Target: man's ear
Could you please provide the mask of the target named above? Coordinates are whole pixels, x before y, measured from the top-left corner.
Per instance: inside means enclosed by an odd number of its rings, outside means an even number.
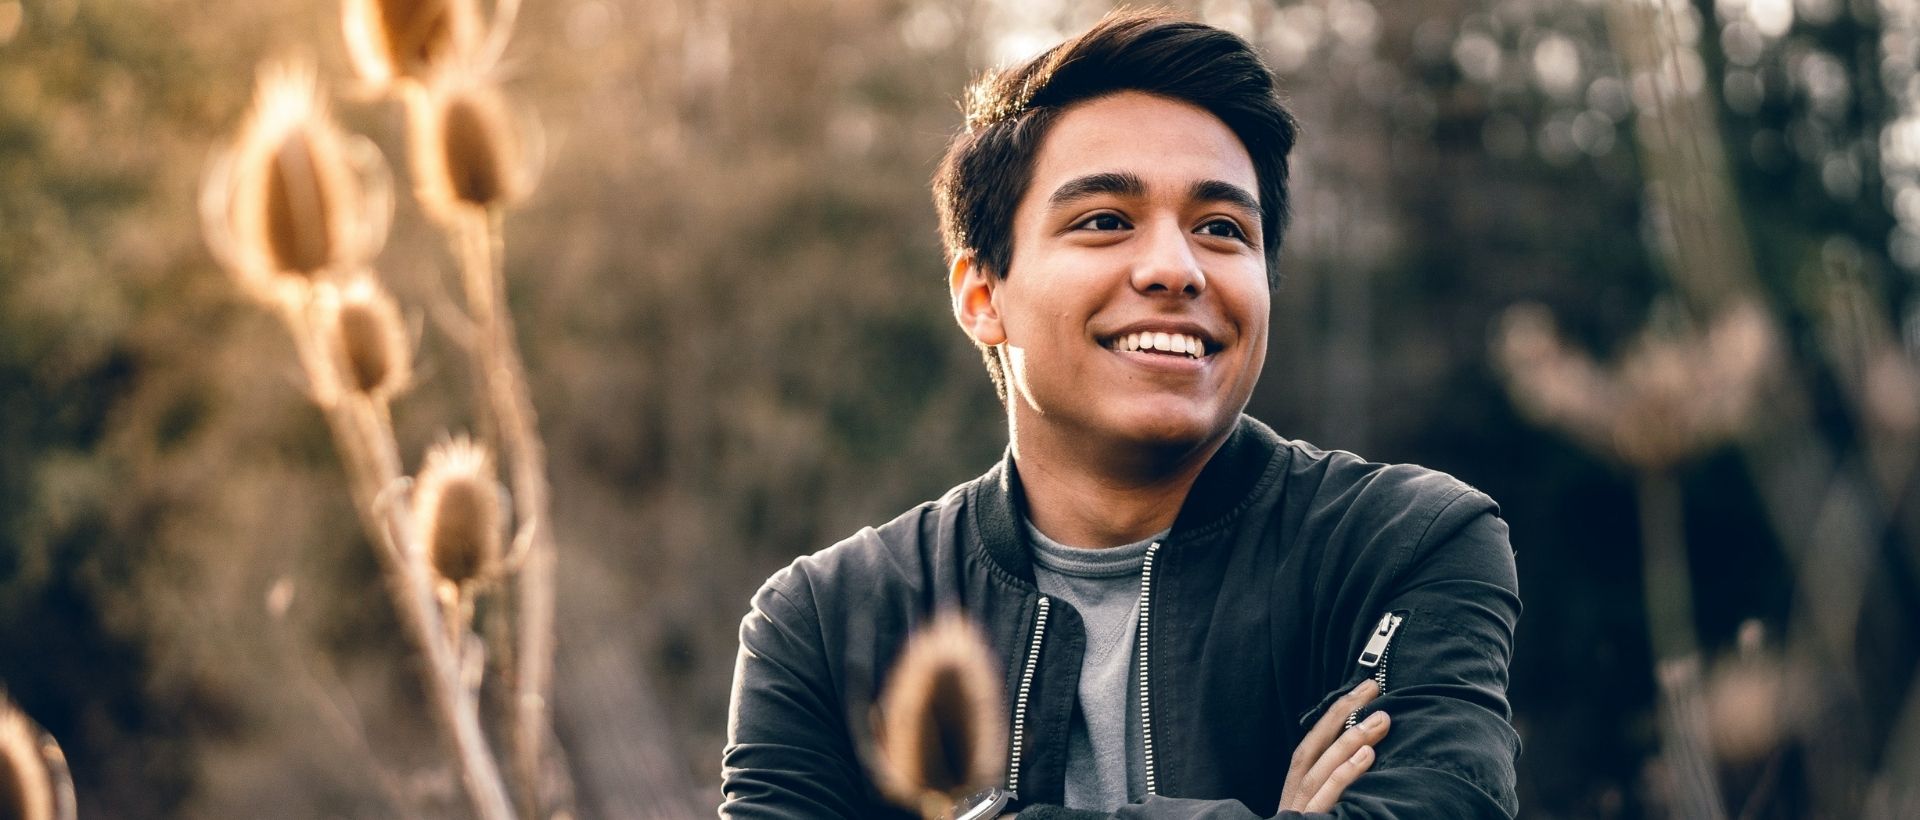
[[[1002,282],[978,263],[975,254],[967,253],[955,258],[950,271],[950,288],[955,316],[958,323],[977,343],[991,347],[1004,343],[1006,336],[997,307],[996,295]]]

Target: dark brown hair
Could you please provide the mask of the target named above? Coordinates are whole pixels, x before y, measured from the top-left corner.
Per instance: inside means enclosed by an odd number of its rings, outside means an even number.
[[[1121,10],[1110,14],[1087,31],[1018,66],[987,75],[970,87],[964,102],[965,126],[951,141],[932,185],[948,264],[968,253],[992,276],[1007,277],[1013,253],[1012,217],[1031,180],[1033,163],[1052,124],[1073,104],[1131,89],[1199,106],[1221,120],[1246,147],[1256,174],[1269,287],[1279,284],[1278,261],[1288,217],[1288,156],[1296,137],[1297,124],[1277,95],[1274,76],[1250,45],[1232,33],[1181,18],[1167,10]],[[1006,398],[1003,369],[992,349],[982,347],[999,394]]]

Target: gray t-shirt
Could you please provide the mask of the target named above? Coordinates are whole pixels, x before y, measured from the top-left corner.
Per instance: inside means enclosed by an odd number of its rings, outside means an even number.
[[[1029,522],[1025,522],[1033,552],[1037,585],[1042,593],[1065,601],[1082,617],[1086,640],[1076,708],[1069,726],[1065,798],[1067,808],[1110,811],[1144,796],[1144,763],[1138,707],[1137,670],[1134,647],[1139,613],[1139,588],[1146,549],[1167,535],[1166,531],[1134,544],[1101,549],[1076,548],[1051,540]]]

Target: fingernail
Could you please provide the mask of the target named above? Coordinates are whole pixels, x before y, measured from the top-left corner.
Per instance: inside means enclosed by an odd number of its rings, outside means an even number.
[[[1361,746],[1352,756],[1351,760],[1357,763],[1365,763],[1374,753],[1372,747],[1368,746]]]
[[[1351,691],[1354,694],[1371,694],[1374,689],[1378,687],[1372,677],[1364,680]]]
[[[1378,729],[1385,725],[1389,719],[1386,712],[1375,712],[1364,721],[1364,726],[1368,729]]]

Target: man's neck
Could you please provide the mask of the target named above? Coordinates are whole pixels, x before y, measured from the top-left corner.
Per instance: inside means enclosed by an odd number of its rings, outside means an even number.
[[[1187,447],[1159,449],[1091,446],[1084,442],[1050,441],[1046,435],[1022,435],[1017,426],[1012,432],[1012,450],[1019,470],[1030,522],[1056,542],[1090,548],[1102,548],[1134,543],[1171,527],[1200,471],[1225,440],[1225,432],[1213,440]]]

